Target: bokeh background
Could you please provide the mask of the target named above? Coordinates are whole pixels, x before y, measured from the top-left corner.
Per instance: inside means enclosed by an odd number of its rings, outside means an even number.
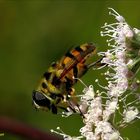
[[[112,7],[125,17],[128,23],[133,27],[140,28],[140,14],[139,10],[140,2],[133,0],[112,0],[108,1],[104,0],[83,0],[73,1],[75,0],[57,1],[54,0],[50,1],[34,0],[28,1],[24,0],[20,1],[0,0],[0,115],[5,115],[36,127],[45,131],[50,131],[50,129],[55,129],[59,125],[65,133],[72,135],[79,135],[79,130],[82,126],[82,120],[78,114],[68,118],[63,118],[59,115],[53,115],[49,112],[37,111],[32,107],[32,91],[35,87],[40,77],[52,62],[57,60],[72,46],[78,45],[87,42],[94,42],[98,48],[98,51],[103,51],[107,49],[107,45],[104,38],[100,36],[101,26],[106,22],[112,22],[114,21],[113,17],[108,15],[108,7]],[[138,121],[121,131],[122,136],[128,137],[132,140],[140,140],[140,121]],[[82,79],[87,85],[91,84],[95,85],[96,90],[95,78],[99,78],[103,84],[105,83],[100,73],[103,71],[96,71],[90,70]],[[20,140],[22,138],[5,133],[4,137],[0,137],[0,139],[9,140]],[[75,87],[77,93],[80,93],[84,87],[79,82]]]

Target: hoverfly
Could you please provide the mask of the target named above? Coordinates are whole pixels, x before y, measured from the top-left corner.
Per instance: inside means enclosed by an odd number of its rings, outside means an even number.
[[[68,95],[73,96],[74,92],[74,90],[73,85],[77,82],[77,78],[79,78],[83,76],[87,71],[88,69],[94,65],[94,63],[92,63],[88,65],[86,64],[87,60],[87,58],[96,52],[96,47],[91,43],[85,43],[67,52],[60,60],[60,61],[53,63],[52,64],[49,68],[47,72],[44,73],[38,86],[33,92],[32,96],[33,102],[36,108],[40,108],[47,111],[47,110],[51,110],[53,114],[57,114],[59,108],[67,111],[67,107],[69,107],[69,102],[71,99]]]

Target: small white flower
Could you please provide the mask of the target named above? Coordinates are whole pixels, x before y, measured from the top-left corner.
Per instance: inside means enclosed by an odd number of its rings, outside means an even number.
[[[123,118],[126,123],[128,123],[132,121],[139,116],[136,116],[140,113],[139,112],[137,108],[133,106],[131,107],[130,107],[126,110],[124,110],[123,115],[124,113],[124,118]]]
[[[92,85],[91,85],[88,87],[84,88],[83,93],[84,93],[81,97],[80,107],[79,107],[82,113],[85,113],[89,105],[90,103],[91,105],[91,101],[94,99],[95,93]]]
[[[108,140],[119,140],[120,138],[120,134],[118,132],[114,132],[112,133],[108,133],[104,136],[105,138],[103,139]]]
[[[129,25],[128,27],[127,23],[125,26],[124,24],[123,32],[124,30],[124,34],[127,38],[131,39],[134,35],[134,32],[133,31],[130,27]]]
[[[105,121],[100,121],[97,125],[95,129],[95,135],[97,135],[101,133],[108,133],[112,132],[112,128],[110,123]]]
[[[112,113],[114,113],[117,108],[118,100],[117,98],[113,98],[110,102],[109,100],[105,103],[107,104],[106,109],[107,110]]]
[[[140,32],[140,30],[136,28],[132,29],[134,30],[135,34],[139,34]]]
[[[83,134],[87,132],[92,132],[92,125],[89,123],[88,122],[85,126],[80,129],[80,132]]]
[[[92,85],[88,86],[90,87],[86,87],[83,91],[84,95],[82,96],[81,100],[88,100],[86,101],[90,100],[93,100],[95,95],[94,90]]]

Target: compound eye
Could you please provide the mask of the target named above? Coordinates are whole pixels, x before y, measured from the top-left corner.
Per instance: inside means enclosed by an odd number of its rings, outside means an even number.
[[[38,91],[33,91],[32,96],[33,101],[38,105],[43,107],[47,107],[49,110],[51,106],[51,103],[49,99],[44,95],[42,95],[44,94]]]

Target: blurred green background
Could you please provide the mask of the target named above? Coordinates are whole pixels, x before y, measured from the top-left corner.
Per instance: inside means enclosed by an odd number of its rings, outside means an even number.
[[[67,134],[74,135],[79,135],[79,129],[83,124],[78,114],[68,118],[63,118],[59,115],[53,115],[49,112],[37,111],[32,107],[32,91],[35,87],[40,77],[52,62],[58,59],[72,46],[78,45],[87,42],[94,42],[98,48],[99,51],[103,51],[107,49],[105,38],[100,37],[101,26],[106,22],[110,23],[114,21],[113,17],[108,15],[108,7],[112,7],[117,11],[124,16],[128,23],[133,27],[140,28],[140,13],[139,11],[140,1],[122,0],[116,0],[105,1],[107,0],[75,1],[70,0],[62,1],[44,1],[34,0],[28,1],[24,0],[20,1],[0,0],[0,115],[5,115],[26,123],[45,131],[50,131],[50,129],[54,129],[59,125]],[[140,140],[140,122],[138,121],[127,128],[122,130],[121,131],[122,135],[130,138],[130,140]],[[102,71],[94,71],[92,70],[82,78],[87,85],[94,84],[94,80],[97,78],[102,79],[100,72]],[[4,137],[0,137],[0,139],[9,140],[20,140],[21,138],[11,135],[6,133]],[[80,93],[84,87],[79,82],[76,86],[76,92]]]

